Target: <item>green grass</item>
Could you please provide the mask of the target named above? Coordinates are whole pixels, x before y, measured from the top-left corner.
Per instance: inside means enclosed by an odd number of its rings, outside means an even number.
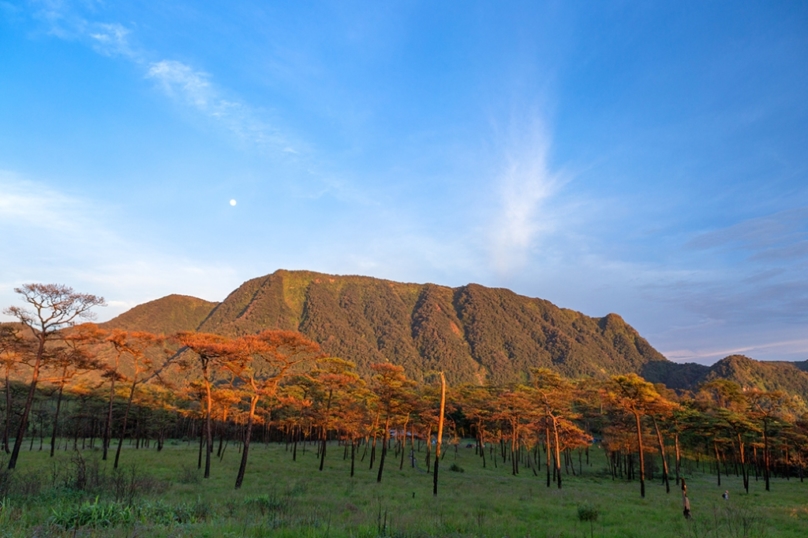
[[[687,475],[693,519],[687,522],[682,516],[680,495],[674,484],[669,495],[656,479],[647,483],[646,499],[640,499],[638,482],[613,481],[606,472],[601,450],[593,450],[593,465],[584,467],[584,477],[564,476],[564,489],[545,488],[543,472],[536,478],[528,468],[511,477],[509,464],[483,469],[473,450],[462,443],[457,455],[451,447],[441,465],[439,497],[432,496],[432,476],[406,463],[401,472],[396,461],[388,458],[382,483],[376,483],[377,467],[370,471],[367,462],[357,462],[357,476],[349,478],[349,460],[342,461],[343,448],[330,444],[324,472],[318,471],[318,461],[311,444],[295,463],[283,445],[254,445],[242,490],[233,489],[240,453],[231,443],[222,461],[214,459],[211,478],[205,480],[196,468],[197,445],[169,441],[163,451],[124,448],[121,471],[113,475],[111,462],[101,462],[99,450],[82,451],[87,478],[84,489],[76,489],[75,474],[78,458],[69,452],[59,452],[53,461],[45,451],[23,452],[6,498],[0,501],[0,536],[256,536],[366,537],[385,536],[590,537],[637,538],[750,536],[775,538],[808,536],[808,483],[776,478],[769,493],[753,476],[749,495],[744,494],[740,478],[723,476],[720,488],[712,475],[700,474],[691,462]],[[731,492],[729,502],[720,497],[725,488]],[[423,452],[417,456],[420,469],[424,469]],[[453,463],[465,472],[449,471]]]

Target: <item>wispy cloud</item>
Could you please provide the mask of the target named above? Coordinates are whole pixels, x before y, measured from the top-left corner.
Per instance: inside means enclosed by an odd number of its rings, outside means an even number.
[[[698,250],[721,248],[751,251],[756,258],[762,259],[769,256],[777,258],[785,256],[808,256],[808,207],[800,207],[768,215],[749,219],[728,227],[699,234],[687,243],[686,247]]]
[[[252,144],[261,150],[296,156],[303,152],[300,142],[291,140],[266,119],[261,111],[234,97],[224,97],[230,93],[213,81],[213,76],[182,62],[165,58],[154,61],[155,54],[134,43],[132,29],[116,22],[101,22],[89,20],[65,3],[51,0],[42,3],[36,16],[47,24],[48,33],[61,39],[84,42],[99,54],[111,57],[120,57],[132,62],[141,68],[145,78],[154,80],[166,95],[217,123],[239,139]]]
[[[12,173],[0,171],[0,236],[5,237],[3,250],[4,262],[0,267],[0,306],[4,307],[18,302],[12,288],[26,282],[56,282],[69,284],[78,290],[105,296],[111,306],[99,315],[105,320],[139,303],[172,293],[183,293],[213,300],[221,299],[241,281],[235,270],[225,264],[203,263],[172,252],[164,252],[143,244],[128,233],[117,229],[111,223],[119,221],[99,201],[77,197],[49,188],[40,182],[28,180]]]
[[[213,84],[211,75],[178,61],[170,60],[149,63],[145,77],[155,80],[167,95],[180,102],[217,121],[241,139],[250,141],[260,146],[273,148],[287,154],[299,154],[298,150],[291,146],[288,141],[266,122],[260,119],[260,115],[249,106],[241,102],[222,97],[222,90]]]
[[[723,348],[676,349],[663,352],[666,357],[677,362],[703,362],[710,363],[730,355],[740,354],[758,358],[772,356],[787,360],[793,357],[798,360],[808,357],[808,339],[790,339],[781,341],[774,341],[743,346]]]
[[[556,193],[563,183],[561,175],[550,170],[548,160],[550,139],[543,122],[535,117],[526,124],[514,122],[505,136],[505,142],[501,150],[501,163],[495,179],[498,201],[490,230],[492,264],[498,272],[506,273],[522,267],[526,263],[529,253],[541,235],[554,230],[554,220],[547,208],[547,201]]]

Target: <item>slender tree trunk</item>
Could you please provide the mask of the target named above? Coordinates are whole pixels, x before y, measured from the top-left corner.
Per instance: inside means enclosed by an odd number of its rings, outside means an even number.
[[[679,437],[678,432],[674,435],[675,455],[675,462],[676,484],[678,485],[680,481],[680,457],[681,459],[680,452]]]
[[[669,481],[668,466],[666,456],[664,441],[656,419],[655,417],[652,417],[653,422],[660,450],[660,454],[662,458],[663,474],[663,481],[666,487],[666,493],[670,493]]]
[[[354,476],[355,468],[355,452],[356,440],[352,438],[351,441],[351,471],[350,476],[352,477]]]
[[[440,408],[438,430],[438,435],[436,445],[436,455],[433,478],[433,496],[437,496],[438,490],[438,476],[441,446],[444,422],[446,388],[445,376],[442,371],[440,375],[441,379],[441,393]]]
[[[639,413],[635,411],[634,416],[635,414],[637,432],[639,455],[639,471],[641,491],[641,497],[645,498],[645,480],[644,457],[644,452],[642,438],[642,433],[641,418]]]
[[[199,443],[198,460],[198,469],[202,469],[202,458],[204,442],[204,427],[200,427]]]
[[[768,437],[767,424],[765,420],[763,424],[764,450],[763,458],[764,462],[764,468],[765,490],[770,492],[770,473],[769,456]]]
[[[382,446],[382,450],[379,463],[379,468],[377,478],[377,482],[381,482],[384,465],[387,451],[388,450],[389,434],[390,417],[388,412],[385,422],[385,428]],[[371,462],[373,457],[371,456]]]
[[[558,430],[556,417],[551,417],[552,421],[554,436],[555,463],[556,467],[557,481],[557,485],[558,489],[562,489],[562,479],[560,469],[560,446]]]
[[[246,469],[253,425],[255,412],[259,397],[258,395],[253,395],[250,402],[250,407],[247,425],[245,433],[241,460],[235,485],[235,489],[240,489]]]
[[[17,431],[17,436],[14,440],[14,447],[11,452],[11,457],[8,462],[8,469],[14,469],[17,465],[17,459],[20,455],[20,447],[22,447],[22,440],[28,427],[28,416],[31,412],[31,407],[34,402],[34,396],[36,393],[36,386],[39,379],[39,369],[42,364],[42,357],[45,352],[45,342],[44,337],[40,337],[36,357],[34,364],[34,370],[31,376],[31,384],[28,390],[28,396],[25,400],[25,407],[23,407],[22,415],[20,418],[20,425]]]
[[[743,482],[745,490],[748,495],[749,492],[749,475],[746,462],[745,453],[745,448],[742,437],[740,432],[738,432],[737,437],[739,449],[739,455]]]
[[[10,389],[9,374],[9,370],[5,369],[5,397],[6,401],[5,416],[5,420],[2,443],[2,448],[7,454],[11,452],[9,445],[9,438],[11,418],[12,408],[12,401]]]
[[[403,471],[403,467],[406,449],[406,438],[407,426],[409,419],[409,413],[405,420],[402,430],[401,452],[400,465],[399,469]]]
[[[209,375],[209,367],[206,363],[205,369],[206,409],[205,435],[206,441],[205,451],[206,455],[205,460],[205,467],[204,478],[210,478],[211,456],[213,446],[212,433],[212,402],[211,385]]]
[[[717,481],[717,485],[721,487],[721,479],[720,460],[717,442],[714,439],[713,443],[716,463]]]
[[[64,382],[62,382],[59,387],[55,412],[53,422],[53,426],[51,440],[50,453],[50,457],[54,457],[55,450],[56,440],[58,429],[58,421],[60,412],[63,390],[64,386]]]
[[[26,433],[28,424],[28,417],[31,410],[35,394],[43,353],[44,355],[44,346],[45,342],[44,337],[40,337],[38,347],[37,353],[28,394],[21,418],[8,466],[8,470],[15,469],[17,461],[25,433]]]
[[[115,379],[117,372],[115,372],[111,379],[110,392],[107,415],[102,443],[103,447],[103,452],[102,459],[106,462],[108,455],[108,450],[111,436],[112,420],[114,395]]]
[[[546,467],[546,487],[550,488],[551,480],[551,471],[550,438],[549,427],[545,427],[545,445]]]
[[[121,452],[123,441],[125,436],[128,419],[136,387],[136,379],[131,386],[130,393],[124,415],[121,433],[119,438],[119,442],[116,450],[116,454],[113,467],[114,469],[118,468],[119,459]]]

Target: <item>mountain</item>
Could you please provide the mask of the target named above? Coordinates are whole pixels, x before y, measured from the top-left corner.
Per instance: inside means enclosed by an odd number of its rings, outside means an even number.
[[[136,328],[165,333],[188,328],[198,319],[197,330],[235,336],[272,328],[298,330],[319,343],[327,353],[356,361],[359,371],[367,374],[370,363],[388,361],[403,365],[410,376],[419,380],[429,371],[444,370],[451,384],[465,382],[500,384],[526,380],[530,367],[551,367],[570,377],[586,376],[605,377],[616,373],[639,372],[649,364],[669,362],[616,313],[598,319],[558,307],[547,301],[518,295],[509,290],[489,288],[474,284],[453,288],[431,284],[401,283],[361,276],[337,276],[304,271],[281,271],[245,282],[218,305],[187,297],[171,296],[136,307],[107,323],[109,327]]]
[[[219,303],[211,302],[193,297],[181,295],[171,295],[139,305],[109,321],[99,325],[107,329],[119,329],[131,331],[145,331],[157,334],[170,334],[181,331],[192,331],[197,329],[211,312]]]
[[[731,379],[743,387],[786,391],[808,399],[808,362],[757,361],[741,355],[728,356],[710,367],[692,363],[679,364],[667,360],[616,313],[596,319],[572,310],[560,308],[545,300],[520,296],[507,289],[489,288],[474,284],[453,288],[431,284],[402,283],[361,276],[338,276],[305,271],[281,271],[245,282],[220,303],[174,294],[136,307],[102,325],[103,327],[168,334],[183,330],[196,330],[232,336],[253,333],[269,328],[296,330],[319,342],[327,353],[355,361],[361,374],[369,374],[369,364],[386,361],[403,365],[410,377],[419,380],[432,371],[444,370],[450,383],[504,384],[527,380],[530,367],[550,367],[569,377],[606,377],[614,374],[636,372],[648,380],[675,389],[694,389],[700,384],[715,378]]]

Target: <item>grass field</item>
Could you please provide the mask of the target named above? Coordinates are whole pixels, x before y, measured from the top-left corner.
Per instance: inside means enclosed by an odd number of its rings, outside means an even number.
[[[0,475],[0,536],[248,536],[373,537],[378,536],[595,537],[808,537],[808,484],[796,480],[774,479],[771,492],[765,492],[763,482],[752,480],[749,496],[744,493],[740,477],[723,477],[719,488],[715,476],[699,472],[691,462],[686,470],[693,519],[687,521],[682,517],[680,493],[673,483],[670,495],[657,480],[649,481],[645,500],[640,498],[638,483],[610,479],[602,451],[592,448],[592,466],[583,465],[583,476],[564,475],[563,489],[545,487],[543,470],[537,478],[528,468],[512,477],[509,464],[484,469],[472,448],[449,449],[441,465],[439,496],[432,496],[432,476],[425,472],[422,451],[416,469],[388,458],[382,483],[376,483],[376,469],[368,470],[368,459],[358,464],[355,478],[349,478],[350,463],[336,443],[330,445],[322,473],[312,444],[293,461],[284,445],[253,445],[243,489],[233,490],[240,454],[231,444],[221,461],[214,459],[211,478],[203,479],[197,468],[197,446],[170,441],[162,452],[125,447],[119,472],[113,473],[111,462],[101,462],[100,451],[60,452],[52,460],[45,451],[22,452],[17,471]],[[581,521],[578,513],[597,513],[596,522]],[[728,502],[720,496],[726,488],[731,494]],[[453,463],[464,472],[449,470]]]

